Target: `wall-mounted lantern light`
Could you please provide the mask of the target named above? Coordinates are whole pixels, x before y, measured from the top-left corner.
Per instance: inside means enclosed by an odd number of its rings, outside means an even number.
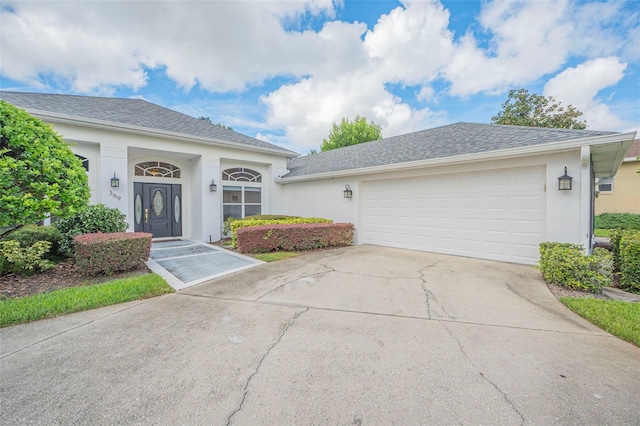
[[[569,176],[567,173],[567,168],[565,165],[564,171],[564,175],[558,177],[558,189],[561,190],[571,190],[572,188],[572,181],[573,177]]]
[[[352,198],[353,191],[351,189],[350,185],[348,184],[345,185],[345,191],[344,189],[343,194],[344,198],[348,198],[348,199]]]
[[[216,192],[217,190],[217,186],[214,181],[214,179],[212,179],[210,185],[209,183],[209,188],[210,192]]]
[[[117,178],[115,171],[114,174],[113,178],[110,179],[111,187],[114,188],[118,188],[119,186],[119,178]]]

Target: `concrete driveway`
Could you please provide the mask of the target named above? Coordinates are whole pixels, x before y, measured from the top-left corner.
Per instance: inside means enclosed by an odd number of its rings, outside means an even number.
[[[0,371],[1,424],[258,424],[279,425],[464,424],[505,425],[536,424],[640,424],[640,350],[605,333],[568,311],[550,294],[533,267],[369,246],[359,246],[317,253],[257,267],[183,290],[179,293],[0,330],[1,348]]]

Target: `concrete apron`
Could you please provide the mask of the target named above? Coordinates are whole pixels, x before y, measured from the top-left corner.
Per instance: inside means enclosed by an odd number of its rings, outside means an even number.
[[[640,392],[640,349],[613,337],[570,312],[552,296],[533,267],[370,246],[359,246],[322,252],[268,264],[185,289],[179,293],[0,330],[0,399],[3,424],[61,423],[66,424],[470,424],[503,425],[540,424],[637,424],[640,414],[637,396]]]
[[[232,273],[260,265],[264,262],[208,244],[180,239],[165,241],[153,241],[150,258],[147,263],[148,268],[164,278],[176,291]]]

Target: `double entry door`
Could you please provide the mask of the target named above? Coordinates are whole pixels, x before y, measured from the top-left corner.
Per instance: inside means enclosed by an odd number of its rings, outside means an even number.
[[[134,228],[135,232],[148,232],[152,234],[154,238],[171,237],[175,237],[182,236],[182,215],[181,209],[182,205],[181,188],[181,184],[144,183],[134,182],[134,217],[135,221]]]

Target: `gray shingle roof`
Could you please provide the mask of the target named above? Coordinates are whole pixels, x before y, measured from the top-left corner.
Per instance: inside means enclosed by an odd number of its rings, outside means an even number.
[[[199,119],[180,113],[140,99],[130,99],[54,94],[28,93],[20,92],[0,91],[0,98],[20,108],[36,110],[104,121],[117,124],[137,126],[154,130],[173,132],[195,137],[220,140],[250,146],[275,150],[291,156],[297,156],[298,154],[272,144],[220,127]]]
[[[290,171],[284,178],[288,178],[323,173],[350,170],[368,167],[448,157],[544,144],[583,138],[615,134],[618,132],[543,128],[467,123],[462,122],[439,127],[328,151],[296,158],[290,161],[288,167]]]

